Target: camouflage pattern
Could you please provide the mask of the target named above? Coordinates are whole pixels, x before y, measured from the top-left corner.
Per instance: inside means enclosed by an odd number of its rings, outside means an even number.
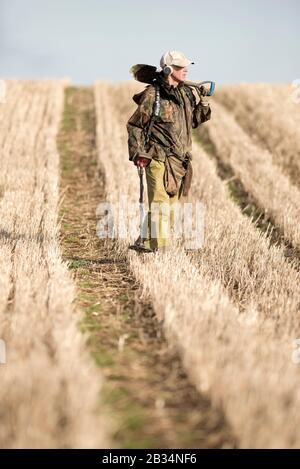
[[[133,96],[133,100],[138,104],[138,107],[127,123],[129,160],[132,161],[135,156],[147,156],[161,161],[165,161],[166,155],[172,154],[183,160],[187,152],[190,153],[191,160],[192,140],[191,129],[196,128],[202,123],[209,120],[211,116],[211,110],[209,105],[203,98],[196,106],[196,98],[192,92],[193,103],[186,94],[185,88],[188,86],[181,82],[175,87],[169,84],[162,78],[159,83],[160,85],[160,115],[154,123],[149,144],[146,148],[144,143],[146,132],[153,110],[153,106],[155,98],[155,89],[154,85],[149,85],[141,92]]]

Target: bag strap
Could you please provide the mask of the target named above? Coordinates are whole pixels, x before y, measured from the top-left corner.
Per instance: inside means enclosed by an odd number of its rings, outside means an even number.
[[[145,139],[145,146],[149,144],[152,129],[155,121],[158,116],[159,116],[160,112],[160,89],[158,84],[154,83],[155,91],[155,100],[154,100],[152,113],[147,131]]]

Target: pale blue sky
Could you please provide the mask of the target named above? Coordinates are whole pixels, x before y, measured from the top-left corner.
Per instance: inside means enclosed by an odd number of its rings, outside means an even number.
[[[214,0],[209,1],[195,0],[154,0],[150,1],[122,0],[0,0],[0,78],[50,78],[69,77],[76,84],[89,84],[98,79],[106,79],[115,82],[131,79],[128,68],[135,63],[146,63],[159,66],[159,59],[166,50],[175,49],[182,51],[196,63],[190,66],[189,80],[213,80],[220,84],[244,82],[290,82],[300,77],[300,0]]]

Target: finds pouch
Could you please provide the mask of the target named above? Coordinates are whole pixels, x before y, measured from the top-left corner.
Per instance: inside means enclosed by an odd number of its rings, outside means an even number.
[[[186,173],[186,170],[183,165],[181,160],[175,156],[171,155],[166,156],[165,164],[164,179],[163,177],[164,182],[164,186],[167,193],[171,196],[176,195],[179,190],[183,179]]]

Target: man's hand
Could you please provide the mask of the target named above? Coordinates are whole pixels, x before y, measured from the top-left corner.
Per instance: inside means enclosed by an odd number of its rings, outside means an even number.
[[[134,164],[138,167],[145,167],[149,164],[151,160],[150,158],[142,157],[135,157],[134,160]]]
[[[199,89],[200,91],[201,96],[207,96],[208,91],[204,85],[201,85]]]
[[[197,105],[198,107],[205,106],[203,107],[209,106],[209,102],[208,98],[205,97],[204,99],[202,96]]]
[[[201,97],[198,103],[198,105],[204,106],[208,106],[209,104],[208,97],[207,95],[209,91],[208,90],[204,85],[201,85],[200,87],[200,91]]]

